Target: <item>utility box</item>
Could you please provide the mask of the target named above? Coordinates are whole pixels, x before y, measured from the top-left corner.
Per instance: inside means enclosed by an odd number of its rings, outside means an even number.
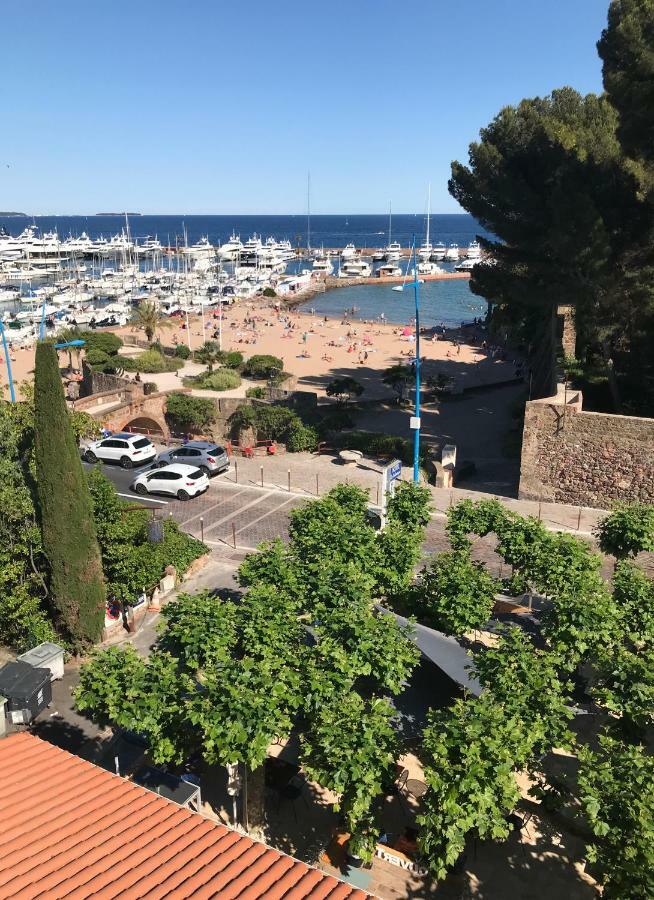
[[[28,724],[44,709],[50,704],[52,698],[51,687],[51,671],[47,668],[35,668],[27,663],[18,660],[5,664],[0,671],[0,694],[7,699],[6,710],[6,716],[14,724]]]
[[[51,680],[58,680],[63,678],[64,672],[64,649],[58,645],[50,642],[44,642],[23,654],[18,656],[16,660],[28,663],[35,668],[48,668],[51,672]]]

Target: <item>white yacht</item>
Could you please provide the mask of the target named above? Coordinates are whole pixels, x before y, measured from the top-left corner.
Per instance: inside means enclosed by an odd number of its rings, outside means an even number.
[[[182,253],[189,257],[196,258],[202,257],[206,258],[210,258],[214,256],[214,248],[211,244],[206,236],[201,238],[193,244],[182,247]]]
[[[357,255],[357,251],[355,245],[352,243],[348,243],[341,252],[341,257],[343,260],[352,259]]]
[[[400,260],[401,256],[401,247],[400,243],[395,241],[396,242],[389,242],[388,246],[385,249],[385,254],[384,254],[386,262],[396,262]]]
[[[313,262],[312,271],[316,273],[327,276],[331,275],[333,271],[333,266],[331,260],[326,256],[321,256],[316,258]]]
[[[418,275],[432,275],[441,274],[445,271],[436,263],[428,261],[423,261],[418,263]]]
[[[431,260],[436,262],[441,261],[445,258],[446,252],[446,247],[442,242],[438,242],[433,248],[431,256]]]
[[[475,260],[477,261],[481,259],[481,247],[478,241],[474,240],[468,246],[466,253],[466,258],[470,260]]]
[[[371,265],[366,261],[360,259],[344,262],[339,271],[338,277],[342,278],[357,277],[369,277],[372,273]]]
[[[372,251],[372,260],[375,262],[379,262],[385,260],[385,251],[382,247]]]
[[[375,274],[379,277],[401,277],[403,274],[402,270],[399,266],[389,262],[378,267]]]
[[[482,260],[473,258],[465,258],[459,262],[454,266],[454,270],[461,272],[470,271]]]
[[[455,262],[459,260],[459,246],[455,243],[451,243],[447,249],[444,257],[445,261],[451,262]]]

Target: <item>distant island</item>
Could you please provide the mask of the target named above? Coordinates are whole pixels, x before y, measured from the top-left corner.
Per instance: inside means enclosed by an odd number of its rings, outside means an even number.
[[[0,217],[27,217],[27,214],[22,212],[10,211],[0,211]]]
[[[141,213],[133,212],[101,212],[95,214],[96,216],[117,217],[121,217],[126,215],[129,216],[141,216]]]

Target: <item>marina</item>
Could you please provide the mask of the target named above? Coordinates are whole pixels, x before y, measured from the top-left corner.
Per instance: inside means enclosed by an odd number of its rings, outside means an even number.
[[[65,327],[117,327],[127,325],[139,303],[151,302],[163,316],[201,315],[224,304],[250,300],[265,292],[293,305],[330,295],[333,288],[372,292],[364,305],[391,322],[398,308],[397,295],[391,295],[386,285],[402,285],[415,277],[410,248],[395,238],[389,216],[386,247],[376,252],[351,240],[339,247],[309,248],[311,226],[307,221],[306,246],[299,242],[294,248],[289,238],[256,232],[245,238],[233,227],[223,242],[212,243],[208,234],[185,226],[172,242],[168,234],[163,242],[157,235],[134,236],[129,216],[113,221],[114,233],[106,234],[90,227],[61,238],[57,225],[46,230],[35,223],[25,226],[20,218],[0,226],[0,316],[13,346],[31,345],[40,333],[55,334]],[[471,227],[467,251],[454,251],[454,241],[441,255],[441,242],[429,245],[430,216],[426,218],[427,236],[419,251],[418,281],[466,281],[482,254]],[[479,304],[471,303],[468,288],[462,284],[459,292],[434,293],[434,320],[441,320],[446,311],[456,311],[452,322],[466,317],[468,310],[479,311]],[[314,307],[340,309],[343,299],[315,302]]]

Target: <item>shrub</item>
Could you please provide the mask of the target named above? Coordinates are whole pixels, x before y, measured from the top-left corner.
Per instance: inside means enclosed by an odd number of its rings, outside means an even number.
[[[123,345],[123,341],[119,336],[109,332],[98,332],[90,331],[82,331],[79,337],[85,341],[85,348],[87,359],[89,351],[101,351],[109,355],[114,356]]]
[[[268,297],[273,298],[277,296],[276,292],[275,291],[272,287],[265,287],[262,293],[264,297]]]
[[[251,428],[255,430],[257,440],[286,440],[290,427],[303,424],[295,412],[285,407],[265,405],[252,406],[248,405],[243,405],[236,410],[229,419],[229,423],[234,433],[245,428]]]
[[[150,349],[135,357],[121,357],[120,364],[123,369],[127,371],[135,371],[153,374],[175,371],[183,365],[183,360],[177,358],[164,356],[156,350]]]
[[[239,351],[228,351],[224,356],[223,365],[231,369],[237,369],[241,367],[244,359],[243,354]]]
[[[620,559],[636,555],[642,551],[654,551],[654,506],[648,504],[634,503],[623,503],[618,505],[610,515],[601,521],[595,530],[595,534],[598,539],[600,548],[604,553],[611,554]]]
[[[298,419],[289,425],[286,436],[286,447],[289,452],[315,451],[319,438],[318,433],[314,427],[305,425]]]
[[[186,344],[178,344],[175,348],[175,356],[180,359],[187,360],[191,355],[191,351]]]
[[[182,430],[196,433],[201,432],[215,420],[216,411],[214,402],[208,398],[196,397],[182,393],[173,393],[168,396],[166,403],[166,416],[173,425]]]
[[[230,390],[239,387],[241,383],[241,377],[236,371],[226,368],[222,368],[212,372],[201,376],[197,381],[198,386],[204,389],[220,391]]]
[[[257,354],[249,358],[244,366],[243,373],[248,377],[256,379],[265,379],[270,377],[283,371],[283,361],[279,358],[271,355]]]
[[[261,399],[265,399],[266,391],[264,387],[258,386],[246,388],[245,396],[248,398]]]
[[[112,358],[105,351],[98,349],[89,349],[86,354],[85,359],[88,365],[96,371],[104,371],[105,366],[112,365]]]

